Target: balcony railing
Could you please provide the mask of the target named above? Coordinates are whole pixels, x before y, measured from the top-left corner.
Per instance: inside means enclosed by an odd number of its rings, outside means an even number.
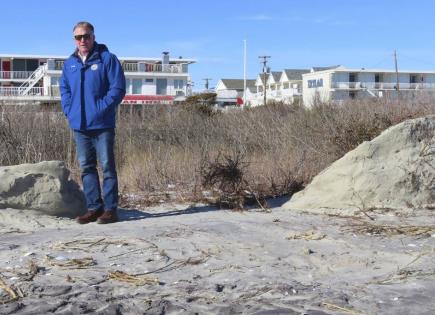
[[[0,71],[0,79],[11,80],[24,80],[28,78],[33,72],[34,71]]]
[[[123,66],[124,71],[127,72],[138,72],[138,64],[136,63],[124,63]]]
[[[60,95],[58,86],[52,86],[50,87],[33,87],[25,91],[27,89],[24,87],[0,87],[0,97],[25,97],[46,96],[48,97],[53,96],[58,96]]]
[[[64,61],[62,60],[56,60],[55,63],[55,70],[63,70]]]
[[[386,90],[395,90],[397,83],[377,82],[335,82],[331,84],[331,88],[340,89],[371,89],[375,90],[379,89]],[[435,89],[435,83],[403,83],[399,82],[399,89],[409,90],[430,89]]]
[[[137,63],[123,63],[123,68],[125,72],[153,72],[174,73],[183,73],[183,65],[181,64],[169,64],[165,65],[159,64],[150,64],[146,63],[142,66],[141,64]]]

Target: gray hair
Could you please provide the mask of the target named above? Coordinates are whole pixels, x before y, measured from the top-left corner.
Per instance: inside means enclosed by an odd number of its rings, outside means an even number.
[[[81,21],[79,22],[74,26],[73,31],[74,32],[76,28],[85,28],[89,29],[93,34],[94,32],[94,26],[90,23],[85,21]]]

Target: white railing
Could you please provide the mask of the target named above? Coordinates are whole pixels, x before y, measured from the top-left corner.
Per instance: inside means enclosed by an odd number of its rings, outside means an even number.
[[[138,72],[138,64],[136,63],[123,63],[123,68],[125,72]]]
[[[21,84],[20,88],[23,88],[22,92],[22,96],[28,93],[39,81],[45,74],[47,70],[47,64],[46,64],[39,66],[28,78],[28,79]]]
[[[62,60],[55,60],[55,70],[63,70],[64,61]]]
[[[0,97],[27,97],[44,96],[48,97],[55,96],[60,96],[59,89],[56,85],[51,87],[33,87],[29,88],[21,87],[0,87]],[[27,90],[27,93],[24,93],[25,90]]]
[[[396,89],[397,83],[377,82],[335,82],[331,84],[331,88],[342,89],[381,89],[392,90]],[[411,90],[428,89],[435,89],[435,83],[403,83],[399,82],[399,89]]]
[[[158,64],[153,64],[145,63],[144,66],[144,71],[140,71],[139,63],[123,63],[123,68],[125,72],[154,72],[175,73],[183,73],[183,69],[182,64],[170,64],[166,65]]]
[[[0,71],[0,79],[15,80],[19,80],[26,79],[33,73],[30,71]]]

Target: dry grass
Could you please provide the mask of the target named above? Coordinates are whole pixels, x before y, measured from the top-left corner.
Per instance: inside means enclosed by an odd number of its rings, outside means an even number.
[[[276,196],[294,193],[299,190],[322,170],[364,141],[373,139],[385,129],[406,119],[435,114],[435,106],[431,99],[421,97],[417,99],[399,102],[384,100],[355,101],[340,105],[332,104],[318,104],[310,109],[282,104],[271,104],[267,106],[226,113],[216,113],[204,109],[205,105],[151,106],[144,108],[123,107],[118,117],[117,140],[116,150],[121,194],[155,194],[171,190],[182,201],[203,199],[204,183],[204,161],[213,162],[220,156],[226,156],[234,152],[243,152],[237,166],[243,166],[244,189],[259,196]],[[73,178],[79,181],[79,171],[75,160],[74,145],[69,128],[62,113],[40,108],[1,106],[0,111],[0,165],[7,165],[38,162],[44,160],[63,160],[72,171]],[[210,173],[215,165],[208,163]],[[226,191],[224,187],[216,187],[221,191]]]
[[[384,225],[378,224],[365,223],[352,226],[353,231],[366,234],[375,235],[385,236],[404,235],[410,236],[429,237],[433,234],[435,234],[435,225],[430,226],[420,226],[404,225],[400,226],[392,225]]]
[[[142,286],[148,284],[159,284],[159,280],[157,277],[153,277],[146,275],[134,275],[121,271],[109,271],[109,278],[117,281],[124,282],[136,285],[137,286]]]
[[[55,258],[48,255],[46,255],[46,260],[49,265],[54,266],[55,266],[66,269],[85,269],[91,266],[93,266],[97,264],[96,260],[91,257],[77,258],[58,260]]]
[[[19,298],[19,293],[17,289],[11,286],[9,286],[0,276],[0,288],[6,292],[8,296],[8,298],[2,299],[0,299],[0,304],[6,304],[15,301]]]

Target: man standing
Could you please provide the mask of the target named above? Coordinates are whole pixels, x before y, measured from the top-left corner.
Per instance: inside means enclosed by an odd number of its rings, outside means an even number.
[[[86,198],[88,212],[84,215],[76,218],[78,223],[83,224],[96,221],[103,224],[117,222],[118,190],[117,174],[115,165],[114,146],[116,114],[116,108],[121,102],[125,94],[125,77],[121,64],[115,55],[109,52],[106,46],[95,41],[94,28],[89,22],[79,22],[74,26],[73,31],[74,40],[77,48],[73,54],[65,61],[60,82],[61,102],[63,110],[74,133],[78,161],[80,166],[84,193]],[[101,189],[97,169],[97,157],[103,173],[103,181]]]

